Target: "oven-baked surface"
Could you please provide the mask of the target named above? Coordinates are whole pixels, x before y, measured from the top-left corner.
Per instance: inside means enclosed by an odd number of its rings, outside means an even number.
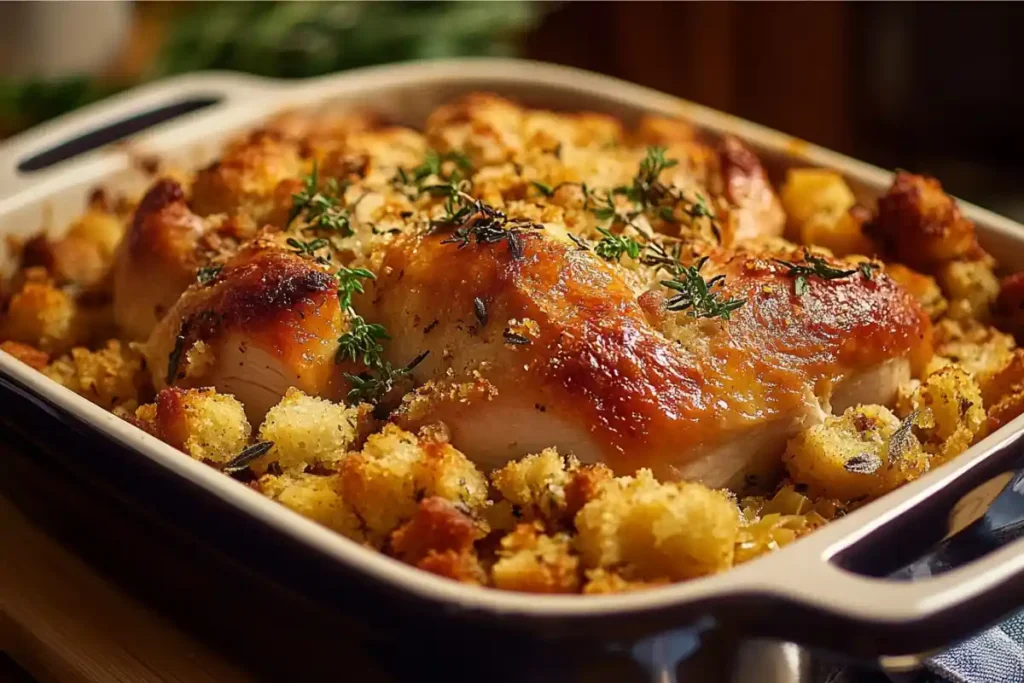
[[[995,260],[978,246],[972,225],[934,179],[901,172],[876,207],[859,206],[840,175],[821,169],[792,169],[777,193],[755,154],[736,138],[709,139],[681,121],[650,117],[631,130],[605,114],[534,111],[489,94],[471,94],[435,110],[421,131],[387,125],[372,115],[327,109],[285,114],[228,144],[217,162],[196,172],[163,168],[143,197],[114,197],[98,189],[85,213],[59,239],[39,236],[19,246],[22,266],[3,287],[0,348],[144,430],[341,534],[438,575],[512,590],[595,593],[628,590],[716,573],[781,545],[937,466],[1024,410],[1024,362],[1011,333],[1020,328],[1021,278],[997,278]]]

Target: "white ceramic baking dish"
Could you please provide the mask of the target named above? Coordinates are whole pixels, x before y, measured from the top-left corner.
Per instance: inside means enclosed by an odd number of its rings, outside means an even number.
[[[716,576],[637,593],[588,597],[522,595],[466,586],[430,575],[361,547],[293,513],[109,414],[0,352],[0,386],[6,415],[30,405],[56,423],[73,424],[83,439],[101,437],[114,449],[131,449],[137,462],[155,466],[181,485],[218,499],[224,506],[301,545],[348,576],[361,576],[360,590],[379,595],[380,606],[398,602],[418,604],[447,621],[541,635],[632,642],[679,628],[709,623],[867,657],[916,653],[963,638],[1024,604],[1024,539],[966,565],[924,581],[905,582],[876,577],[921,541],[933,541],[945,534],[945,519],[953,503],[982,482],[1019,462],[1024,418],[1017,419],[948,464],[779,551]],[[224,73],[194,74],[144,86],[26,132],[0,146],[0,233],[24,236],[45,227],[58,229],[80,211],[94,186],[138,187],[147,181],[136,160],[151,153],[187,165],[207,162],[227,134],[253,125],[280,108],[324,105],[371,108],[398,122],[416,126],[439,104],[469,90],[490,90],[536,106],[604,111],[631,121],[648,112],[685,118],[712,134],[733,133],[751,143],[775,172],[789,165],[822,165],[844,172],[862,201],[870,201],[891,182],[890,173],[754,124],[615,79],[559,66],[511,60],[456,60],[372,68],[298,82],[282,82]],[[109,145],[37,171],[18,170],[28,158],[87,133],[161,107],[206,97],[219,103],[150,129],[126,142]],[[964,202],[964,212],[977,223],[982,243],[1008,269],[1024,269],[1024,226]]]

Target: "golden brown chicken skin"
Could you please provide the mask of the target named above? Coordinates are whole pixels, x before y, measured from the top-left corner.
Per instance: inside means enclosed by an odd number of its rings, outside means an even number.
[[[171,385],[187,387],[212,386],[241,400],[251,421],[257,422],[293,386],[311,394],[335,397],[344,387],[335,386],[343,368],[333,362],[338,339],[348,325],[339,304],[334,277],[318,266],[265,240],[254,240],[229,261],[211,282],[191,286],[152,333],[144,349],[156,389]]]
[[[728,321],[686,319],[684,314],[663,311],[661,291],[638,297],[619,270],[588,252],[537,229],[520,233],[521,254],[506,241],[461,246],[444,233],[400,238],[388,249],[374,287],[367,294],[366,315],[384,324],[395,338],[388,350],[397,364],[428,350],[431,355],[412,371],[418,380],[431,382],[403,407],[399,419],[408,423],[443,421],[452,432],[452,443],[482,464],[492,466],[553,444],[588,461],[603,460],[622,473],[650,466],[663,476],[698,479],[721,486],[776,466],[787,437],[800,427],[823,418],[823,406],[847,385],[857,396],[891,398],[897,382],[909,377],[910,356],[927,354],[928,320],[912,297],[883,274],[812,282],[808,292],[798,298],[786,267],[753,254],[720,252],[714,255],[715,270],[726,275],[725,295],[747,301]]]

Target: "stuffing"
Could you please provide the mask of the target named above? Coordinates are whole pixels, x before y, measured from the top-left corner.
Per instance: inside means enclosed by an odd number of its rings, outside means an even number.
[[[1009,361],[982,386],[982,396],[987,415],[988,431],[993,431],[1003,426],[1024,412],[1024,349],[1015,349]]]
[[[86,239],[72,236],[67,236],[53,241],[44,235],[40,235],[26,242],[22,254],[22,266],[27,267],[44,267],[59,285],[73,284],[87,288],[94,287],[102,282],[109,274],[110,258],[103,254],[100,246]]]
[[[45,268],[59,284],[73,283],[84,288],[89,288],[101,284],[109,274],[114,254],[125,230],[125,221],[105,208],[105,200],[93,198],[89,207],[57,240],[41,234],[28,241],[22,251],[22,268],[38,266]]]
[[[363,409],[336,404],[327,400],[310,396],[295,388],[290,388],[280,402],[269,410],[259,430],[259,439],[275,444],[270,451],[252,466],[257,471],[263,471],[272,462],[277,462],[284,471],[300,471],[308,466],[336,467],[355,441],[361,412],[365,414],[369,406]]]
[[[502,538],[498,552],[499,560],[492,566],[491,575],[495,587],[507,590],[538,593],[575,593],[580,591],[580,575],[579,558],[572,553],[570,537],[566,534],[546,535],[542,524],[535,522],[531,524],[521,524],[511,533]]]
[[[564,488],[565,510],[566,515],[573,518],[588,503],[599,495],[604,483],[614,478],[612,470],[604,464],[596,463],[581,466],[571,472],[571,476]]]
[[[782,462],[795,483],[805,486],[812,497],[838,498],[844,500],[854,500],[877,497],[918,476],[928,469],[929,461],[911,427],[911,422],[902,423],[891,411],[882,406],[859,406],[846,410],[842,416],[829,417],[821,424],[808,428],[789,441]]]
[[[877,253],[877,246],[864,234],[864,226],[870,217],[870,212],[858,205],[837,216],[826,213],[815,214],[801,226],[799,237],[800,244],[829,250],[836,257],[845,257],[857,255],[869,255]]]
[[[897,412],[906,418],[913,416],[914,432],[921,440],[924,451],[936,457],[936,462],[942,462],[963,452],[984,432],[986,420],[981,391],[976,381],[962,368],[951,366],[939,370],[927,376],[908,397],[903,391],[898,399]]]
[[[794,168],[788,170],[780,192],[780,199],[787,216],[787,234],[796,240],[799,236],[801,227],[812,217],[824,213],[837,217],[855,205],[856,199],[840,173],[826,169],[814,168]]]
[[[76,220],[69,227],[64,236],[69,239],[83,240],[96,246],[100,255],[105,261],[109,265],[125,232],[126,226],[124,219],[106,208],[106,201],[99,197],[94,197],[90,202],[89,208]]]
[[[390,537],[390,551],[396,557],[407,563],[433,573],[463,582],[484,584],[486,576],[474,548],[474,543],[486,534],[486,527],[461,511],[452,502],[440,497],[433,496],[421,500],[412,518],[394,531]]]
[[[739,564],[783,546],[823,525],[836,516],[841,508],[835,501],[824,499],[815,502],[796,491],[795,486],[783,486],[772,498],[754,497],[743,498],[740,505],[742,522],[735,549],[735,562]]]
[[[363,541],[362,523],[350,506],[345,503],[339,492],[338,474],[325,475],[296,472],[278,476],[267,474],[258,479],[256,486],[261,493],[300,514],[349,538],[359,542]]]
[[[135,422],[162,440],[196,459],[216,465],[224,465],[239,455],[248,444],[251,430],[241,403],[231,395],[219,394],[212,389],[193,389],[185,390],[171,387],[157,393],[155,404],[142,405],[135,413]]]
[[[384,536],[413,516],[421,499],[434,495],[462,505],[471,511],[480,511],[487,501],[487,481],[474,464],[436,433],[424,430],[417,436],[389,423],[381,432],[369,436],[361,451],[350,454],[340,463],[342,494],[362,518],[373,535]]]
[[[1012,336],[1000,332],[994,328],[969,321],[957,321],[947,318],[939,321],[932,330],[936,355],[958,365],[975,377],[983,388],[993,376],[1009,363],[1016,343]]]
[[[13,341],[4,341],[0,343],[0,349],[22,362],[36,370],[43,370],[49,363],[49,354],[29,345]]]
[[[244,213],[250,216],[259,224],[271,222],[282,228],[291,202],[291,193],[302,188],[289,186],[286,191],[277,191],[280,183],[297,179],[309,170],[300,154],[299,145],[275,131],[258,130],[229,145],[217,162],[197,173],[192,188],[191,207],[199,215]]]
[[[948,304],[935,278],[918,272],[899,264],[886,264],[885,271],[891,278],[901,285],[919,301],[925,311],[933,321],[938,319],[948,309]]]
[[[948,316],[954,319],[973,319],[983,323],[988,322],[991,316],[991,310],[1000,292],[1000,284],[992,269],[991,264],[986,260],[965,261],[957,260],[945,264],[938,269],[937,274],[938,281],[949,300]]]
[[[572,519],[584,505],[598,495],[601,483],[613,477],[612,471],[603,464],[580,465],[574,456],[561,457],[553,447],[513,462],[491,474],[491,483],[502,497],[484,512],[493,528],[509,532],[521,522],[540,520],[550,529],[571,527]]]
[[[48,377],[95,403],[109,410],[119,406],[131,407],[137,404],[143,394],[152,391],[149,384],[149,374],[145,368],[142,356],[128,345],[111,339],[102,350],[92,351],[80,347],[72,349],[70,353],[55,360],[42,371]]]
[[[933,269],[949,261],[973,258],[980,253],[973,223],[962,216],[956,201],[944,192],[940,182],[930,177],[899,172],[887,193],[879,199],[876,218],[867,226],[868,234],[884,246],[897,260],[923,272],[932,273]]]
[[[732,564],[739,523],[736,505],[725,493],[687,482],[657,482],[650,470],[642,469],[633,477],[616,478],[602,484],[600,493],[580,510],[575,520],[578,532],[577,543],[586,568],[621,568],[632,579],[658,579],[666,577],[677,580],[711,574],[728,568]]]
[[[796,168],[788,171],[780,193],[780,198],[787,217],[786,236],[804,245],[813,245],[827,249],[839,258],[855,254],[873,254],[875,249],[871,241],[863,232],[863,226],[868,217],[868,213],[856,205],[856,198],[840,174],[826,169],[808,168]]]
[[[537,518],[548,521],[555,521],[563,515],[567,507],[565,491],[565,487],[570,477],[567,467],[573,469],[578,468],[578,462],[571,456],[568,463],[554,448],[548,448],[538,454],[529,455],[508,464],[491,475],[491,480],[495,488],[500,492],[504,499],[519,509],[519,515],[528,521]]]
[[[88,335],[87,328],[77,304],[70,294],[55,286],[43,268],[30,268],[23,272],[24,284],[9,298],[6,314],[0,321],[0,339],[20,342],[34,346],[47,353],[62,353],[86,339]]]
[[[586,582],[583,588],[583,593],[588,595],[622,593],[659,587],[671,583],[667,578],[643,581],[629,580],[624,578],[616,572],[603,569],[586,570]]]

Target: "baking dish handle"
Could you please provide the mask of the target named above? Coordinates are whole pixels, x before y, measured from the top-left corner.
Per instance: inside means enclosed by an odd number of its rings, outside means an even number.
[[[941,556],[941,561],[913,563],[920,568],[934,567],[936,573],[911,580],[866,575],[847,568],[844,555],[862,545],[886,548],[891,556],[900,556],[899,542],[917,530],[926,535],[925,526],[938,520],[897,518],[886,522],[854,543],[839,549],[818,546],[815,553],[780,553],[770,558],[761,575],[770,605],[776,605],[781,613],[799,611],[793,619],[785,618],[795,630],[790,636],[803,642],[817,643],[836,650],[868,657],[914,655],[949,646],[993,624],[1024,606],[1024,536],[1001,545],[1002,534],[992,534],[981,526],[986,517],[978,518],[973,524],[948,537],[943,543],[984,535],[984,541],[972,544],[979,552],[958,561],[955,553],[931,553],[925,557]],[[1024,513],[1024,471],[998,480],[1006,485],[998,496],[992,495],[983,503],[986,507],[994,501],[1010,502],[1014,515],[1011,527],[1017,535]],[[846,634],[844,642],[827,642],[834,634]],[[780,618],[777,613],[772,621],[777,636]],[[1012,441],[1020,448],[1019,433]]]
[[[281,84],[274,80],[232,72],[201,72],[166,79],[131,89],[30,129],[4,142],[0,147],[0,196],[10,197],[32,184],[37,184],[47,168],[165,122],[206,108],[216,109],[257,96],[264,96],[281,88]]]

